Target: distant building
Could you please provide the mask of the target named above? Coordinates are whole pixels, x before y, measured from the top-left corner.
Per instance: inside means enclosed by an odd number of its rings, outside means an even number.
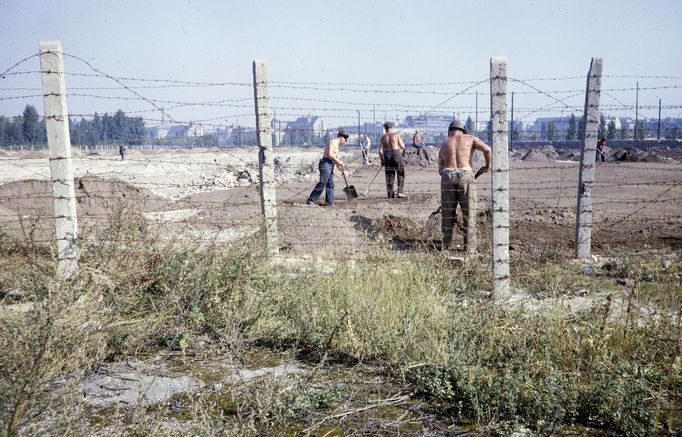
[[[416,116],[408,115],[405,119],[405,129],[402,131],[411,136],[416,131],[420,131],[423,138],[427,141],[432,141],[434,137],[442,137],[443,135],[447,135],[449,125],[453,120],[453,114],[423,114]]]
[[[204,136],[204,130],[203,126],[199,124],[195,126],[192,122],[187,125],[173,125],[168,127],[165,138],[169,138],[198,137]]]
[[[285,127],[286,129],[302,131],[306,130],[316,132],[314,131],[320,132],[324,129],[324,124],[322,118],[318,116],[312,116],[308,115],[307,117],[300,117],[293,121],[287,122]]]

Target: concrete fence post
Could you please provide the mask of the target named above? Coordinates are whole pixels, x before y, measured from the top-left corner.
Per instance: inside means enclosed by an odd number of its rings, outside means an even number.
[[[507,62],[506,57],[492,57],[490,63],[491,124],[492,134],[492,193],[491,197],[493,249],[493,272],[494,286],[493,295],[495,299],[503,298],[509,295],[509,166],[508,151],[509,141],[507,115]]]
[[[583,260],[591,258],[592,212],[592,187],[594,182],[597,138],[599,122],[599,112],[602,66],[602,58],[592,58],[587,80],[585,103],[583,119],[584,133],[584,138],[581,150],[581,163],[579,175],[576,216],[576,235],[575,239],[576,249],[576,257]]]
[[[274,155],[272,146],[271,123],[267,83],[267,70],[265,62],[256,60],[253,64],[253,77],[256,118],[257,138],[259,149],[259,165],[261,208],[264,220],[267,253],[272,258],[277,257],[279,250],[277,228],[277,218],[274,161]]]
[[[72,153],[70,140],[62,48],[60,42],[40,42],[40,55],[41,73],[44,101],[44,109],[49,150],[50,171],[53,191],[56,234],[58,253],[58,276],[63,279],[67,279],[75,274],[78,269],[79,250],[77,244],[78,229],[77,222],[77,210],[72,163]]]

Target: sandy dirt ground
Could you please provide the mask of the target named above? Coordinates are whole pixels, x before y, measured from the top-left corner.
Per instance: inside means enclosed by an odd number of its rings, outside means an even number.
[[[255,150],[233,149],[197,149],[180,151],[150,152],[130,151],[124,162],[115,154],[76,155],[73,162],[81,230],[91,238],[104,238],[100,232],[122,215],[144,219],[147,223],[162,226],[169,237],[220,243],[257,232],[261,224],[257,155]],[[356,147],[350,147],[342,153],[349,184],[354,186],[361,196],[349,202],[343,191],[345,184],[340,174],[336,174],[336,200],[333,207],[305,205],[305,200],[318,179],[317,162],[321,156],[320,149],[277,149],[275,162],[280,248],[285,253],[363,254],[379,246],[389,245],[397,250],[437,248],[440,240],[439,214],[434,214],[440,204],[439,179],[436,163],[436,149],[429,148],[430,161],[418,158],[408,147],[405,189],[408,199],[390,199],[386,196],[384,174],[376,158],[365,167]],[[593,192],[594,212],[593,249],[604,252],[620,247],[682,247],[682,168],[677,151],[635,152],[629,154],[638,161],[628,160],[599,163],[596,168],[596,183]],[[559,151],[546,147],[529,151],[519,150],[511,154],[510,192],[511,200],[511,244],[513,250],[546,250],[550,248],[569,248],[573,246],[578,178],[578,151]],[[49,163],[45,152],[4,152],[0,157],[0,233],[49,240],[53,232]],[[480,250],[489,250],[491,229],[490,202],[490,175],[478,179]],[[473,167],[483,165],[478,158]]]

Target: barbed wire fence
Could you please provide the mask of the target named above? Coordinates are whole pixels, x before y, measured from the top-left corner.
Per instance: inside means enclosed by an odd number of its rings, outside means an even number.
[[[399,84],[267,81],[271,123],[257,130],[253,89],[258,81],[203,82],[114,76],[103,72],[80,58],[64,53],[66,58],[92,71],[64,72],[64,76],[99,82],[65,90],[67,100],[147,105],[148,109],[132,106],[126,112],[153,126],[182,125],[196,141],[195,147],[202,146],[202,129],[224,129],[231,126],[237,145],[255,145],[259,133],[271,136],[273,146],[272,175],[267,177],[276,191],[277,247],[284,258],[325,252],[330,257],[365,254],[387,245],[399,251],[431,250],[439,247],[440,178],[436,170],[437,149],[428,148],[429,161],[416,154],[409,144],[413,131],[422,129],[445,133],[451,119],[472,116],[475,132],[488,142],[491,109],[477,100],[490,100],[490,80]],[[117,159],[114,140],[107,149],[96,143],[73,150],[71,159],[75,176],[74,190],[81,241],[97,236],[98,245],[134,237],[97,233],[113,221],[122,207],[133,209],[149,222],[162,224],[173,237],[212,245],[228,243],[246,235],[262,235],[264,210],[261,204],[262,163],[252,148],[227,147],[193,150],[174,148],[178,140],[166,137],[129,149],[125,160]],[[570,151],[546,149],[544,155],[510,152],[509,177],[509,236],[512,253],[543,253],[554,247],[578,245],[575,235],[580,164]],[[597,162],[591,196],[594,212],[592,234],[601,248],[628,243],[627,232],[669,228],[671,237],[679,233],[680,165],[672,162]],[[0,179],[0,220],[6,233],[19,236],[33,225],[43,229],[31,237],[37,242],[54,243],[55,235],[48,227],[62,216],[54,211],[50,183],[50,162],[45,152],[37,151],[2,153],[0,165],[8,169]],[[361,197],[347,201],[339,188],[334,208],[305,206],[306,199],[318,179],[317,162],[321,156],[320,148],[341,127],[352,135],[342,153],[349,184],[355,186]],[[522,79],[508,78],[508,85],[515,95],[543,96],[547,103],[514,108],[519,121],[538,113],[582,113],[585,88],[553,86],[563,82],[585,80],[585,75],[549,78]],[[407,143],[405,199],[387,199],[382,171],[375,152],[383,121],[397,121]],[[485,176],[478,181],[480,251],[492,251],[492,181]],[[210,92],[210,99],[155,99],[145,93],[172,90]],[[632,92],[632,88],[601,88],[601,94],[614,96],[607,110],[634,111],[618,93]],[[369,166],[364,166],[356,143],[360,134],[367,133],[372,140],[373,159]],[[34,75],[38,81],[44,70],[13,71],[39,54],[17,62],[0,76]],[[0,99],[46,98],[41,88],[1,90],[1,92],[29,92]],[[181,118],[173,115],[175,108],[213,111],[213,115]],[[671,83],[637,89],[675,89],[681,77],[650,77]],[[69,112],[69,119],[93,119],[95,111]],[[306,126],[282,125],[282,118],[305,119]],[[236,97],[223,100],[215,90],[228,90]],[[477,98],[476,106],[463,102],[462,97]],[[317,147],[302,149],[287,149],[305,145]],[[71,136],[87,133],[71,130]]]

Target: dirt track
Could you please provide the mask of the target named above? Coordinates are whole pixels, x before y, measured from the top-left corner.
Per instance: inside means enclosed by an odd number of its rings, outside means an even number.
[[[75,161],[76,188],[82,227],[100,230],[112,215],[121,209],[140,214],[150,222],[163,223],[169,235],[182,231],[192,239],[223,241],[255,231],[260,226],[260,205],[257,181],[256,152],[236,151],[173,152],[134,156],[122,163],[112,156],[83,157]],[[388,199],[385,194],[383,174],[376,161],[364,168],[354,148],[344,153],[349,181],[362,196],[349,203],[343,193],[343,179],[336,175],[336,207],[306,206],[305,201],[317,178],[316,163],[321,151],[277,150],[277,182],[278,214],[282,251],[301,254],[322,251],[333,253],[364,253],[378,245],[388,244],[397,249],[436,245],[439,238],[437,216],[427,225],[428,218],[439,206],[439,176],[434,162],[421,161],[409,150],[406,183],[407,199]],[[607,162],[597,164],[595,188],[593,192],[594,218],[593,246],[597,252],[619,247],[682,247],[682,164],[667,160],[663,162]],[[511,244],[514,249],[570,248],[573,242],[578,172],[578,162],[552,160],[549,152],[541,156],[534,152],[533,159],[511,160]],[[12,156],[0,159],[0,229],[15,235],[38,217],[38,234],[47,237],[52,233],[50,192],[46,159],[21,159]],[[482,250],[489,250],[490,218],[489,212],[490,177],[482,176],[478,184],[480,244]]]

